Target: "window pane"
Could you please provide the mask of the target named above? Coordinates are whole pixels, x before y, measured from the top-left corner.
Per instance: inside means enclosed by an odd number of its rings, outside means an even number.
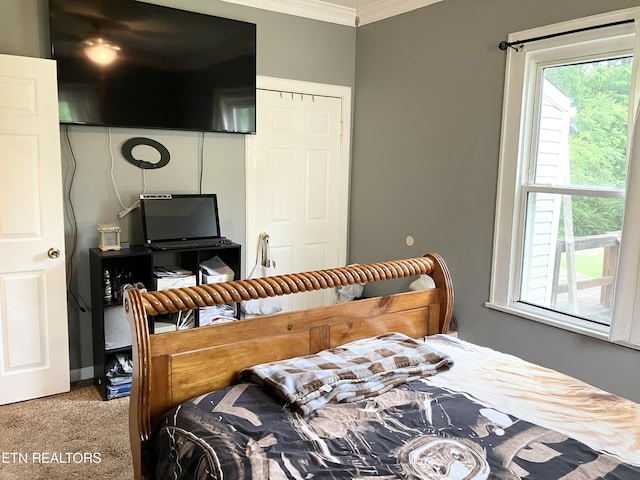
[[[627,134],[632,67],[632,57],[622,57],[575,64],[543,68],[542,93],[535,170],[535,184],[614,187],[624,188],[626,183],[626,158]]]
[[[588,197],[545,193],[529,193],[527,197],[527,214],[520,295],[520,301],[600,323],[610,325],[621,231],[624,200],[620,198]]]

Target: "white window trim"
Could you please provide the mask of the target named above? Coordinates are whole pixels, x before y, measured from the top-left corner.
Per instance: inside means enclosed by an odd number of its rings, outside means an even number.
[[[640,57],[640,8],[632,8],[510,34],[508,38],[509,42],[549,35],[594,26],[634,19],[635,23],[614,27],[621,35],[620,49],[633,50],[634,60],[631,106],[636,123],[630,127],[629,137],[632,147],[631,156],[638,159],[629,162],[627,190],[623,228],[624,239],[621,246],[611,328],[592,322],[518,302],[519,283],[518,258],[522,249],[522,231],[524,219],[521,183],[527,173],[521,160],[525,156],[532,141],[531,115],[522,107],[533,103],[525,98],[525,80],[537,72],[529,71],[530,59],[544,60],[543,50],[556,47],[566,49],[566,39],[557,37],[528,44],[522,53],[509,48],[507,54],[505,85],[501,134],[501,141],[490,292],[487,307],[581,334],[640,349],[640,120],[637,116],[640,93],[639,71]],[[571,39],[584,40],[597,47],[599,40],[610,37],[612,30],[608,28],[573,34]],[[608,53],[612,47],[609,41],[604,47]],[[576,55],[581,51],[577,46]]]

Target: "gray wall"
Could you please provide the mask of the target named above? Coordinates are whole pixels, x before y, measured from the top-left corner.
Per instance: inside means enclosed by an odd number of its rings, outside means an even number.
[[[489,291],[504,76],[506,55],[496,47],[511,32],[608,11],[640,5],[639,0],[543,0],[527,1],[497,0],[447,0],[425,8],[357,28],[355,111],[352,174],[350,238],[350,262],[363,262],[417,255],[433,251],[441,253],[451,269],[455,290],[455,315],[459,323],[461,337],[562,371],[636,401],[640,401],[640,384],[637,380],[640,352],[498,312],[485,308]],[[417,240],[412,248],[406,246],[405,237],[410,234]]]
[[[202,155],[202,191],[218,193],[222,233],[240,244],[245,245],[245,200],[244,135],[129,129],[111,129],[73,126],[61,128],[61,134],[65,199],[67,255],[71,260],[71,287],[85,313],[71,299],[69,306],[70,360],[72,370],[87,368],[79,373],[92,375],[93,357],[91,335],[91,316],[87,305],[90,299],[88,249],[97,246],[97,224],[118,222],[122,229],[122,241],[142,242],[139,214],[137,210],[120,221],[116,214],[122,210],[111,177],[111,160],[112,156],[115,185],[124,205],[129,206],[143,191],[142,171],[125,162],[120,153],[120,146],[125,140],[134,136],[145,136],[159,141],[167,147],[173,157],[169,165],[156,171],[146,171],[147,192],[193,193],[199,190],[199,159]],[[149,2],[257,23],[258,47],[257,71],[259,75],[350,86],[355,84],[355,28],[238,6],[218,0],[158,0]],[[46,58],[49,52],[47,0],[0,0],[0,53]],[[157,161],[153,151],[136,150],[135,154],[151,161]],[[74,239],[74,221],[77,225],[77,239]]]

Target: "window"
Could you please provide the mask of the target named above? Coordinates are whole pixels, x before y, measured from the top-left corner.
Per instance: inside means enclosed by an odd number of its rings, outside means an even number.
[[[632,346],[640,346],[640,205],[640,125],[635,125],[640,89],[637,71],[638,33],[640,8],[621,11],[514,34],[508,40],[545,37],[508,49],[490,300],[487,306],[563,328]]]

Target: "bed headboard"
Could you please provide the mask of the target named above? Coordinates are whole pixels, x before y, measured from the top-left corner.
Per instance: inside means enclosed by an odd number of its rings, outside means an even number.
[[[447,266],[438,254],[432,253],[422,257],[315,271],[152,292],[130,289],[125,292],[125,310],[132,329],[134,370],[130,406],[130,433],[136,478],[143,478],[142,451],[155,423],[172,407],[190,398],[236,383],[240,370],[253,365],[313,353],[351,341],[392,331],[402,332],[415,338],[448,331],[453,309],[453,287]],[[436,287],[430,290],[403,293],[298,311],[282,313],[211,326],[154,335],[149,334],[148,316],[245,300],[397,278],[426,274],[432,277]]]

